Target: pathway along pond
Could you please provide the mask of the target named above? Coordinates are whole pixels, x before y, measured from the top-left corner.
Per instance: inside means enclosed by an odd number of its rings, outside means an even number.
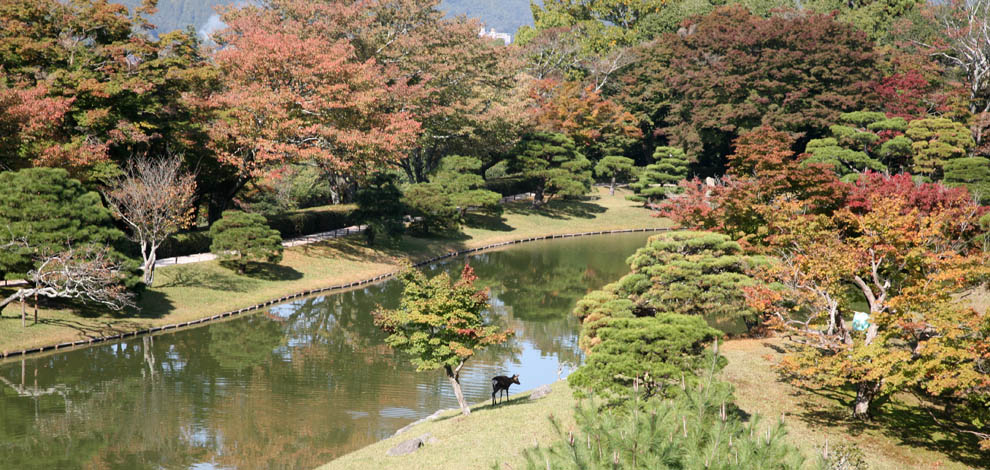
[[[374,327],[371,315],[376,306],[397,307],[402,285],[392,280],[358,290],[302,299],[250,315],[207,326],[0,364],[0,469],[239,469],[310,469],[390,435],[400,428],[439,409],[457,406],[451,390],[441,372],[416,373],[407,360],[383,344],[384,335]],[[575,302],[588,292],[620,278],[629,270],[624,260],[645,243],[650,234],[636,233],[535,242],[461,258],[426,269],[432,275],[444,270],[458,274],[467,258],[475,269],[481,285],[492,288],[491,315],[516,331],[516,337],[504,347],[486,350],[469,361],[461,378],[470,403],[490,400],[490,377],[502,374],[520,374],[522,385],[511,389],[516,393],[558,380],[558,365],[579,363],[582,354],[577,346],[578,321],[570,315]]]

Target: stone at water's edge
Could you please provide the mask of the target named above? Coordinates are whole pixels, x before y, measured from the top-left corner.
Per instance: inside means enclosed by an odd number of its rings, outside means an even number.
[[[551,386],[548,384],[537,388],[530,394],[529,399],[534,400],[546,397],[551,391]]]
[[[427,443],[433,441],[432,436],[428,433],[421,436],[401,442],[387,451],[386,455],[391,456],[398,456],[410,454],[414,452]]]

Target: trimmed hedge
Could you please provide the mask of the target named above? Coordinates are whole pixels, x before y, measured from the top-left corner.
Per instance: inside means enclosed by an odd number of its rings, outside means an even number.
[[[354,208],[351,204],[341,206],[327,206],[319,208],[303,210],[290,213],[266,216],[268,225],[279,232],[283,239],[287,239],[344,228],[356,224],[353,214]],[[166,240],[158,250],[159,259],[210,252],[210,246],[212,242],[208,229],[199,229],[177,234]]]

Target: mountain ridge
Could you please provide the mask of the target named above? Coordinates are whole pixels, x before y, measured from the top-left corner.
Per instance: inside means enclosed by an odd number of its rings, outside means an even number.
[[[520,26],[533,24],[533,20],[530,8],[530,0],[442,0],[440,7],[449,16],[464,15],[481,20],[489,28],[514,35]],[[191,27],[201,34],[207,34],[221,27],[222,23],[216,11],[216,6],[234,4],[236,0],[159,0],[158,5],[158,12],[149,19],[157,26],[156,31],[160,33]],[[115,0],[133,10],[142,0]]]

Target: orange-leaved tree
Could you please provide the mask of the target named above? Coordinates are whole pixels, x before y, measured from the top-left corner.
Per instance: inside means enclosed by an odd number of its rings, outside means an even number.
[[[225,88],[211,97],[209,101],[217,111],[217,118],[211,123],[210,133],[221,160],[238,169],[240,187],[253,177],[269,174],[286,163],[297,161],[313,161],[328,171],[360,176],[377,167],[395,164],[416,138],[419,125],[395,99],[407,93],[408,85],[390,79],[387,66],[358,56],[359,44],[338,33],[347,27],[359,32],[367,23],[364,2],[313,2],[298,0],[271,0],[261,4],[225,9],[224,20],[228,27],[216,36],[221,46],[214,58],[222,72]]]
[[[799,199],[783,197],[759,209],[768,224],[768,244],[779,256],[779,263],[765,267],[757,274],[768,283],[747,290],[751,306],[765,313],[769,325],[787,332],[794,341],[794,348],[778,367],[797,384],[816,387],[854,386],[856,393],[853,416],[867,420],[877,401],[899,390],[916,390],[933,397],[962,399],[990,392],[990,375],[986,371],[990,317],[961,303],[959,294],[982,282],[989,273],[986,254],[973,242],[979,233],[978,220],[985,209],[974,203],[966,190],[949,190],[936,184],[912,185],[905,191],[891,191],[890,187],[905,187],[900,180],[910,176],[886,177],[867,174],[852,191],[851,204],[831,214],[815,214]]]

